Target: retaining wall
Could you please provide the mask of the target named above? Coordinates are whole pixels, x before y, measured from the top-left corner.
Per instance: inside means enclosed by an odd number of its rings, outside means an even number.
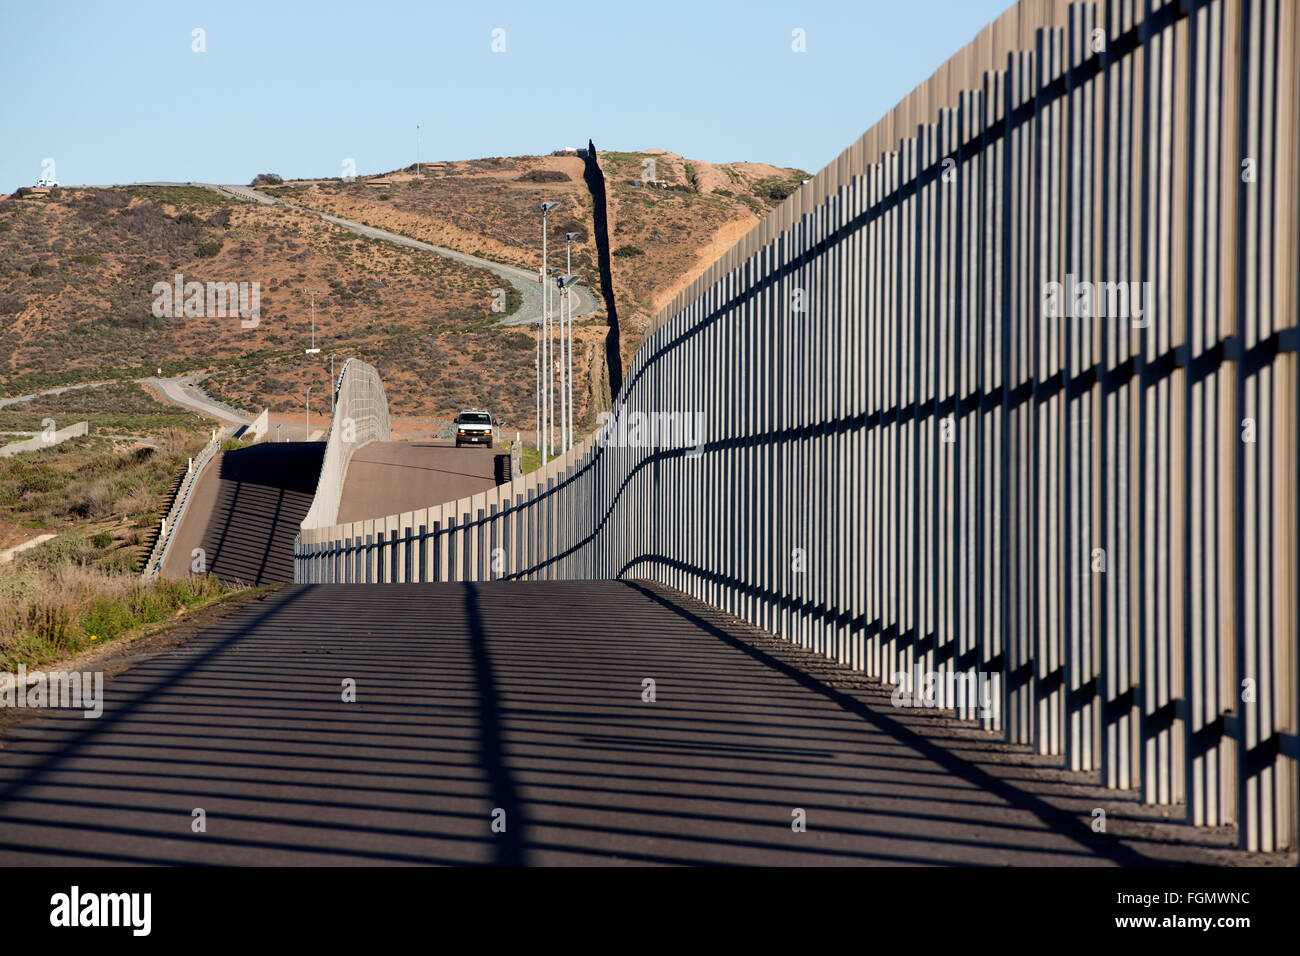
[[[379,374],[373,366],[356,359],[347,359],[339,374],[335,387],[334,412],[326,439],[326,447],[313,504],[302,524],[303,529],[332,525],[336,518],[348,467],[355,450],[373,441],[391,441],[391,428],[387,400]]]

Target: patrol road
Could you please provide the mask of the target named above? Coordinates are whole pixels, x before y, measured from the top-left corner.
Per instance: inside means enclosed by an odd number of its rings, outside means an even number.
[[[0,751],[0,864],[521,864],[630,863],[905,864],[948,863],[1069,865],[1219,860],[1206,834],[1174,826],[1146,835],[1120,817],[1140,815],[1136,796],[1063,785],[1059,769],[1038,767],[1030,754],[1000,755],[998,742],[929,714],[890,707],[889,693],[819,664],[715,610],[658,585],[606,581],[457,584],[293,585],[229,613],[183,646],[153,656],[107,680],[99,720],[66,709],[10,727]],[[1110,834],[1091,831],[1091,808],[1110,807]]]
[[[340,501],[337,523],[342,523],[392,515],[424,508],[476,494],[496,485],[502,457],[508,471],[508,453],[500,447],[470,446],[456,448],[450,439],[414,442],[373,442],[357,450],[351,459]]]

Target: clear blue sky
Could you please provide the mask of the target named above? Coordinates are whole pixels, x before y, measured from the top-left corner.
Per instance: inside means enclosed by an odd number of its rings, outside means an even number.
[[[423,160],[541,153],[593,139],[599,149],[662,148],[707,161],[756,161],[819,170],[1006,7],[1012,0],[752,0],[732,3],[553,0],[547,3],[315,3],[59,2],[0,0],[0,193],[37,182],[47,157],[63,185],[157,180],[243,182],[264,171],[290,176],[339,176],[345,159],[353,158],[359,174],[388,170],[415,161],[415,123],[423,124]],[[791,52],[793,29],[806,30],[806,53]],[[504,28],[506,52],[491,52],[493,29]],[[205,30],[206,53],[192,52],[194,28]]]

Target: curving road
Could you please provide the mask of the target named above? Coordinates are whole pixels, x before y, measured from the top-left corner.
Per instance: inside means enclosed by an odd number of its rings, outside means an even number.
[[[214,418],[232,425],[239,426],[251,424],[252,419],[241,414],[229,406],[214,400],[195,386],[205,376],[196,374],[167,378],[144,378],[136,381],[156,388],[163,397],[172,403],[186,407],[207,417]]]
[[[107,380],[109,381],[70,385],[53,388],[29,394],[0,398],[0,408],[30,401],[43,396],[60,394],[71,391],[111,384],[115,384],[116,380]]]
[[[166,401],[189,409],[201,415],[216,419],[236,428],[251,423],[252,419],[227,405],[216,401],[196,386],[205,376],[202,372],[169,378],[154,377],[130,380],[137,383],[154,387]],[[71,391],[120,383],[120,378],[98,382],[78,384],[53,388],[30,394],[0,398],[0,408],[30,401],[43,396],[60,394]]]
[[[72,186],[68,188],[119,188],[123,186],[166,187],[194,187],[207,189],[235,199],[267,205],[280,205],[304,211],[356,234],[431,253],[491,272],[511,283],[522,296],[520,309],[498,321],[498,326],[528,326],[542,319],[542,290],[535,272],[427,243],[358,222],[293,204],[244,185],[189,182],[141,182],[125,184]],[[575,321],[596,311],[599,306],[594,294],[585,286],[577,285],[577,302],[573,314]]]
[[[520,308],[496,323],[501,326],[528,326],[542,319],[542,290],[536,272],[492,261],[444,247],[427,243],[358,222],[293,204],[246,186],[230,185],[197,184],[234,198],[266,205],[282,205],[313,214],[326,221],[359,235],[435,254],[475,268],[485,269],[510,282],[523,297]],[[575,287],[577,298],[572,318],[577,320],[596,311],[598,306],[592,292],[581,284]],[[552,303],[553,312],[558,310],[558,299]]]

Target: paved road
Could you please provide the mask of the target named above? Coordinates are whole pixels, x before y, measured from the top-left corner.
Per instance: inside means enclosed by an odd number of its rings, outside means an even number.
[[[101,382],[72,385],[53,388],[35,393],[5,398],[0,398],[0,408],[30,401],[41,396],[60,394],[70,391],[94,387],[106,384],[113,384],[116,380]]]
[[[301,209],[357,234],[436,254],[474,267],[488,270],[510,282],[522,294],[523,300],[520,309],[498,322],[504,326],[530,325],[542,318],[542,291],[536,272],[466,254],[452,249],[427,243],[351,220],[338,217],[288,203],[278,198],[244,185],[170,182],[149,182],[106,186],[85,186],[68,188],[117,188],[126,185],[172,187],[187,186],[204,188],[235,198],[267,205],[281,204]],[[588,288],[579,284],[572,318],[577,320],[598,310],[597,300]],[[556,258],[554,265],[562,268],[562,259]]]
[[[337,518],[339,523],[386,516],[428,507],[474,494],[495,486],[501,449],[472,446],[456,448],[452,441],[425,441],[421,442],[374,442],[358,450],[349,464]]]
[[[325,446],[323,442],[260,443],[243,449],[219,453],[201,475],[174,536],[161,570],[162,577],[181,577],[191,572],[194,548],[203,549],[206,570],[227,583],[263,584],[293,581],[293,542],[313,500]]]
[[[138,381],[154,387],[169,401],[188,408],[205,416],[238,426],[251,424],[252,418],[246,416],[226,405],[212,399],[195,386],[204,376],[199,374],[167,378],[146,378]]]
[[[542,320],[542,289],[536,272],[466,254],[452,249],[427,243],[361,223],[296,205],[246,186],[230,185],[213,185],[207,187],[237,198],[269,205],[280,204],[312,213],[325,220],[357,234],[432,253],[473,267],[487,270],[507,280],[520,292],[522,299],[520,308],[496,324],[504,326],[526,326]],[[595,298],[589,289],[581,285],[575,287],[576,295],[573,317],[576,321],[597,310],[598,306]],[[554,260],[554,265],[563,268],[562,249],[559,258]],[[558,313],[558,299],[551,306]]]
[[[1057,797],[1056,773],[1034,769],[1032,756],[998,764],[986,737],[944,728],[926,715],[891,708],[886,691],[844,691],[792,666],[740,624],[674,593],[615,581],[460,585],[291,586],[222,618],[190,643],[147,660],[109,680],[102,718],[42,717],[11,729],[0,752],[0,864],[187,863],[307,865],[468,863],[1067,864],[1141,863],[1158,857],[1206,862],[1206,833],[1182,833],[1195,844],[1124,843],[1087,825],[1098,795]],[[206,833],[190,829],[195,807],[206,813]],[[505,810],[505,833],[490,828],[495,808]],[[806,833],[791,829],[796,808],[806,812]],[[346,679],[356,680],[356,702],[341,699]],[[654,703],[642,701],[646,678],[656,681]],[[1105,806],[1136,803],[1112,792]]]
[[[134,380],[140,384],[152,385],[170,402],[180,405],[207,417],[215,418],[228,424],[237,426],[249,424],[253,420],[237,410],[214,400],[195,385],[206,376],[201,373],[168,378],[149,378]],[[113,384],[121,381],[116,379],[99,382],[73,385],[54,388],[31,394],[0,399],[0,408],[29,401],[42,396],[59,394],[70,391]]]

